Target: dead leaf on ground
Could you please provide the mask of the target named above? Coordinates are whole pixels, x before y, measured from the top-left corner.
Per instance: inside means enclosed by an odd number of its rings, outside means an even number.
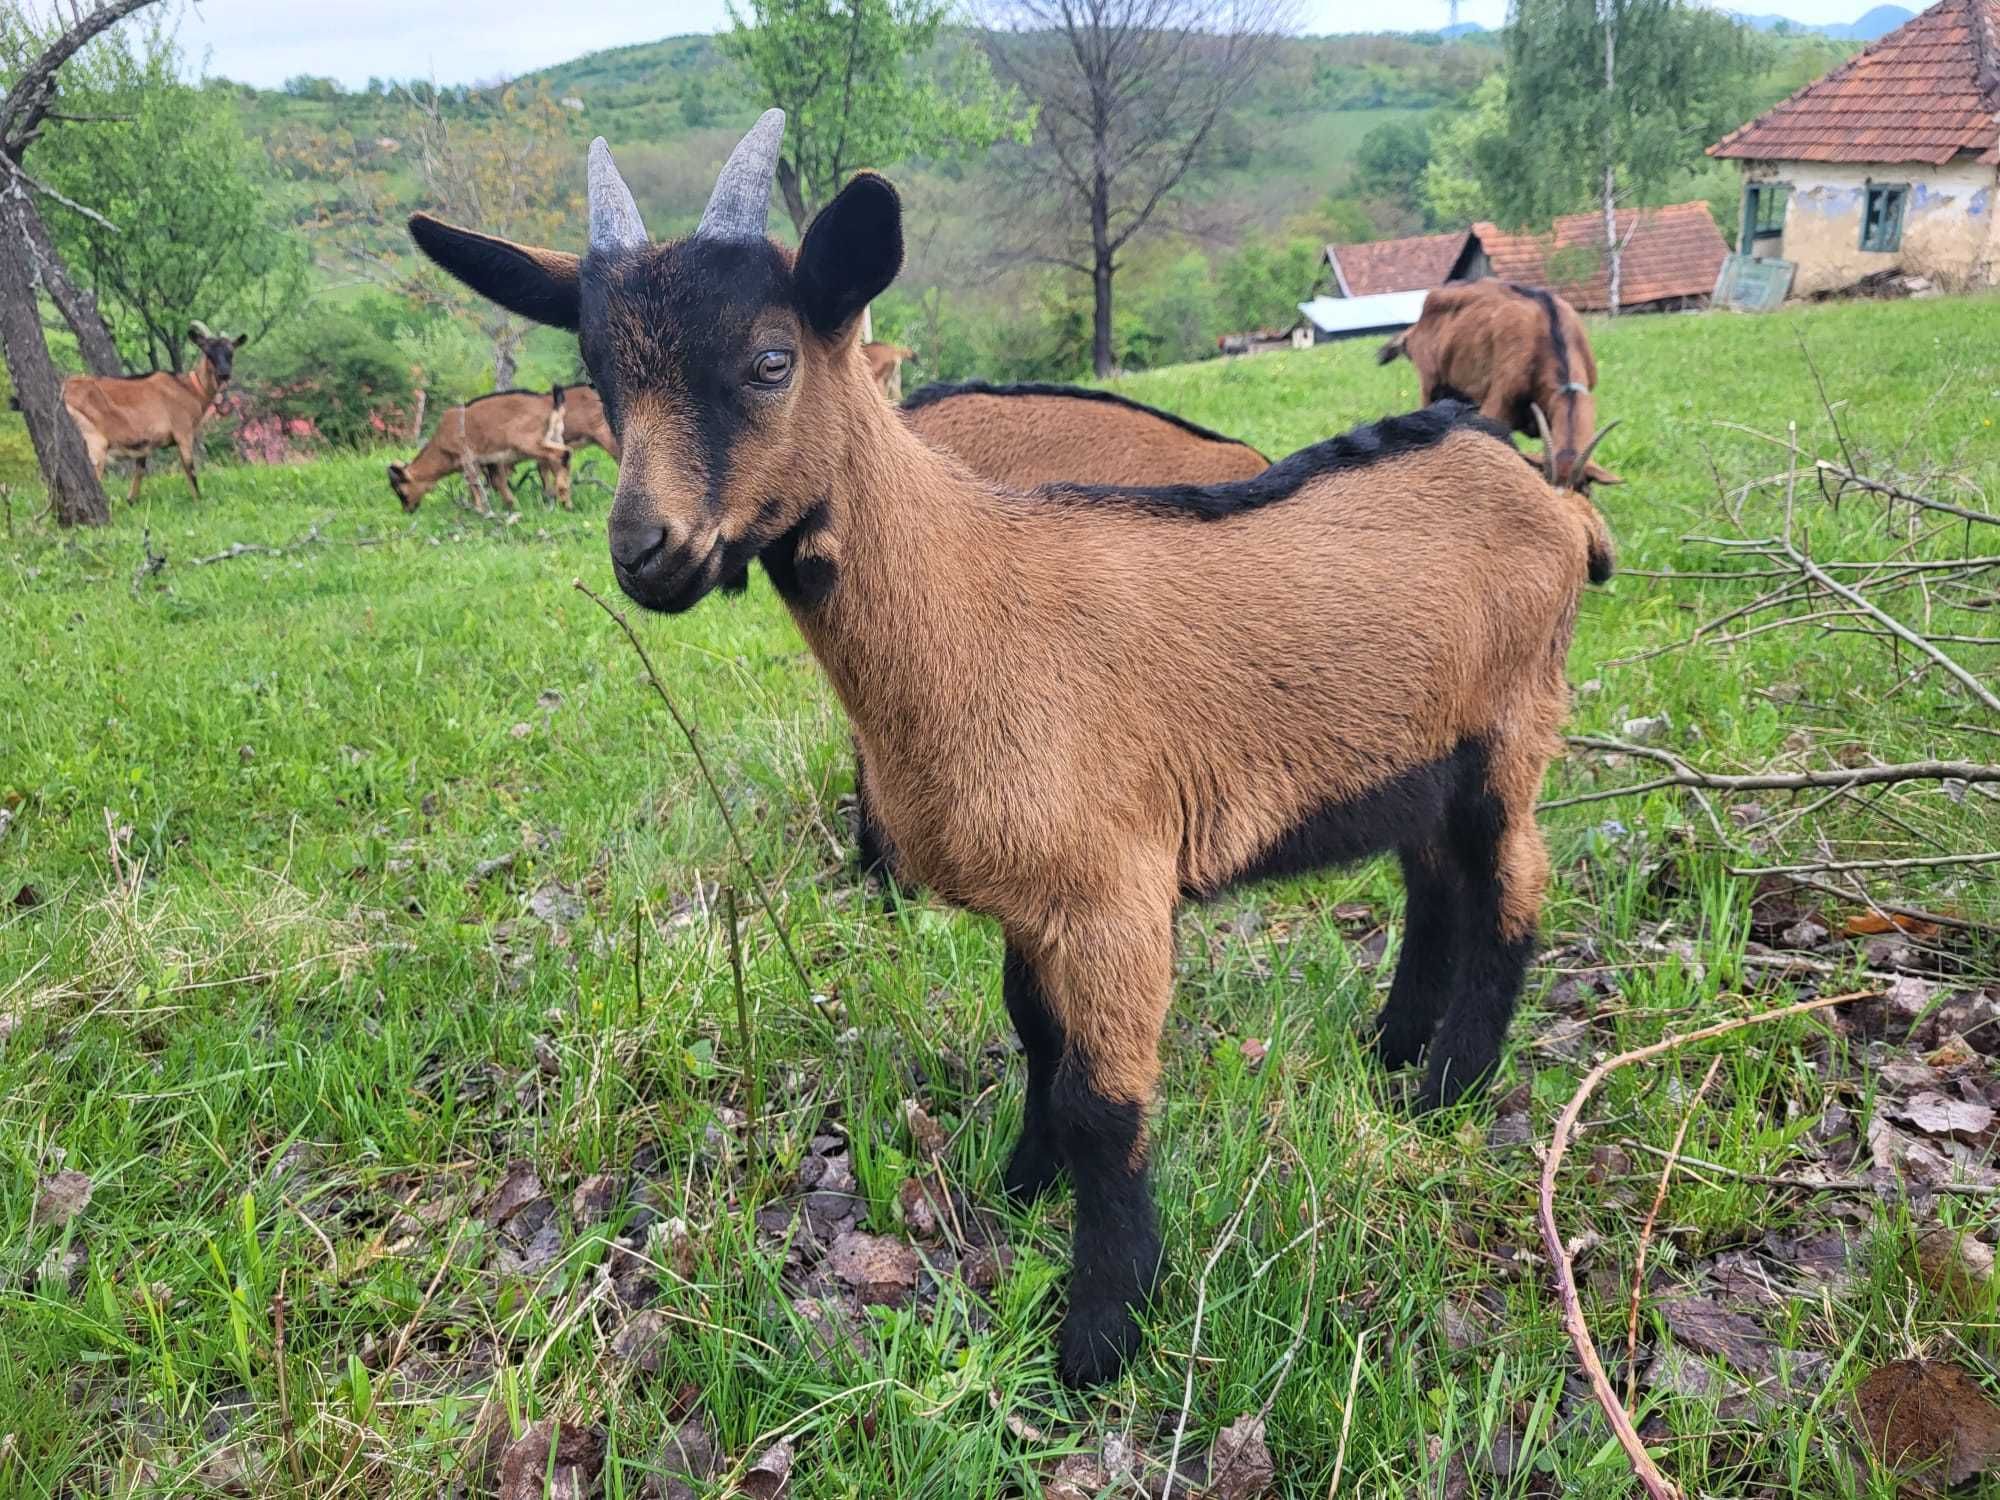
[[[1739,1370],[1758,1375],[1768,1373],[1774,1366],[1776,1347],[1757,1320],[1704,1297],[1686,1296],[1664,1300],[1659,1307],[1663,1318],[1676,1340],[1701,1354],[1720,1359]]]
[[[1850,915],[1843,924],[1843,933],[1849,937],[1876,936],[1899,932],[1928,942],[1938,939],[1940,932],[1938,925],[1905,915],[1869,912]]]
[[[559,881],[550,881],[536,888],[527,901],[527,908],[530,914],[552,926],[565,927],[574,923],[583,916],[585,909],[583,901],[573,888]]]
[[[664,1362],[669,1326],[668,1320],[662,1313],[652,1310],[642,1310],[630,1314],[613,1338],[611,1348],[614,1355],[647,1373],[656,1373]]]
[[[914,1143],[924,1156],[934,1158],[942,1154],[947,1144],[946,1133],[913,1097],[902,1101],[906,1123]]]
[[[936,1235],[939,1227],[939,1217],[929,1191],[921,1181],[913,1177],[904,1179],[899,1189],[898,1200],[904,1224],[911,1234],[920,1239],[929,1239]]]
[[[1929,1135],[1947,1135],[1967,1140],[1977,1139],[1992,1125],[1994,1110],[1983,1104],[1952,1098],[1934,1091],[1926,1091],[1914,1095],[1900,1106],[1890,1105],[1884,1110],[1890,1117],[1911,1125]]]
[[[87,1174],[72,1170],[61,1170],[44,1177],[38,1187],[34,1218],[37,1225],[60,1227],[84,1211],[91,1201],[95,1185]]]
[[[1275,1467],[1265,1440],[1264,1423],[1253,1415],[1245,1414],[1218,1433],[1211,1447],[1209,1458],[1210,1481],[1205,1493],[1212,1500],[1256,1500],[1270,1493],[1275,1479]]]
[[[1935,1468],[1949,1486],[1966,1482],[2000,1457],[2000,1409],[1974,1379],[1952,1364],[1925,1360],[1904,1360],[1885,1365],[1864,1378],[1855,1395],[1856,1415],[1871,1456],[1888,1468],[1906,1473]]]
[[[598,1426],[560,1424],[553,1418],[530,1424],[502,1453],[496,1500],[583,1500],[595,1494],[605,1448],[605,1434]]]
[[[834,1241],[827,1253],[827,1266],[841,1282],[851,1288],[862,1302],[893,1306],[904,1306],[918,1284],[920,1261],[910,1246],[896,1239],[850,1230]]]
[[[1042,1492],[1043,1500],[1095,1500],[1111,1484],[1111,1477],[1094,1453],[1077,1453],[1063,1457],[1045,1479]]]
[[[706,1414],[698,1412],[684,1421],[665,1441],[658,1473],[649,1479],[647,1489],[648,1500],[697,1500],[697,1496],[708,1493],[707,1481],[711,1481],[722,1468],[718,1435]]]
[[[756,1500],[776,1500],[785,1488],[794,1460],[794,1444],[788,1439],[774,1444],[761,1455],[744,1476],[738,1487],[738,1493]]]
[[[539,1178],[531,1162],[524,1158],[512,1161],[481,1207],[480,1218],[491,1228],[501,1228],[525,1207],[545,1197]]]
[[[1924,1283],[1944,1296],[1961,1311],[1970,1311],[1980,1304],[1995,1272],[1995,1251],[1966,1228],[1954,1229],[1939,1225],[1923,1233],[1917,1241],[1917,1263]]]
[[[572,1219],[578,1228],[596,1224],[610,1217],[618,1202],[622,1185],[616,1173],[597,1173],[581,1182],[573,1192],[571,1202]]]

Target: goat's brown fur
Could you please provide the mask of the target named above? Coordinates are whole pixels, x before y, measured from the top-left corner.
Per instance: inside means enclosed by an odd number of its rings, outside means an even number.
[[[901,263],[900,205],[885,181],[862,173],[816,219],[796,257],[759,238],[614,245],[577,268],[542,250],[498,256],[489,242],[418,216],[411,228],[424,251],[504,305],[575,328],[627,446],[609,536],[620,587],[646,607],[679,612],[760,556],[845,707],[865,755],[871,801],[913,873],[945,897],[997,919],[1008,944],[1003,993],[1027,1052],[1028,1107],[1008,1186],[1038,1192],[1065,1169],[1077,1185],[1076,1260],[1061,1357],[1066,1379],[1101,1379],[1132,1350],[1162,1248],[1146,1183],[1144,1126],[1171,989],[1174,910],[1229,884],[1398,848],[1411,886],[1411,930],[1380,1025],[1383,1058],[1401,1064],[1431,1044],[1423,1103],[1455,1100],[1494,1066],[1527,962],[1548,868],[1534,802],[1568,705],[1563,665],[1597,530],[1587,500],[1557,492],[1463,405],[1445,404],[1303,450],[1250,481],[1157,490],[1004,489],[922,442],[881,398],[858,346],[859,314]]]
[[[1586,330],[1572,305],[1553,293],[1490,279],[1448,283],[1428,293],[1418,322],[1383,345],[1378,357],[1383,364],[1406,355],[1417,369],[1424,404],[1451,394],[1477,405],[1488,418],[1532,438],[1541,436],[1532,411],[1538,404],[1551,426],[1557,481],[1586,493],[1591,483],[1619,484],[1619,477],[1593,463],[1575,471],[1594,434],[1597,369]]]
[[[1122,485],[1214,484],[1252,477],[1269,467],[1269,460],[1251,446],[1132,401],[1091,390],[1050,386],[991,387],[976,385],[926,388],[903,404],[904,423],[930,446],[958,457],[979,477],[1010,488],[1025,489],[1056,483]]]
[[[597,445],[616,460],[621,456],[621,449],[607,419],[601,399],[593,388],[587,385],[563,386],[563,443],[573,454],[586,445]]]
[[[519,509],[509,483],[514,466],[527,460],[536,463],[545,494],[553,495],[564,508],[571,508],[569,450],[565,444],[567,407],[571,393],[565,389],[563,407],[559,409],[548,393],[517,391],[496,393],[444,411],[430,440],[412,461],[388,465],[390,485],[406,512],[414,512],[430,489],[452,474],[464,474],[482,511],[485,503],[474,470],[499,494],[509,510]]]
[[[99,482],[111,457],[132,458],[135,462],[128,500],[136,501],[150,454],[170,444],[176,448],[184,475],[195,499],[201,498],[195,466],[195,443],[210,408],[229,377],[235,351],[248,336],[211,335],[197,324],[188,333],[201,356],[192,370],[184,373],[156,372],[140,377],[74,376],[63,382],[63,402],[82,439]]]

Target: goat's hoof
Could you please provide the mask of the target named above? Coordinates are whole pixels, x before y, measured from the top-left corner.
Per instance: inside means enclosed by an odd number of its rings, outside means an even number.
[[[1409,1028],[1384,1021],[1378,1021],[1373,1042],[1373,1050],[1378,1063],[1387,1071],[1392,1072],[1417,1063],[1428,1039]]]
[[[1017,1144],[1010,1158],[1003,1177],[1003,1190],[1010,1199],[1022,1204],[1030,1203],[1052,1191],[1060,1181],[1062,1169],[1052,1149],[1045,1143],[1025,1136]]]
[[[1493,1065],[1479,1066],[1465,1063],[1433,1050],[1424,1078],[1413,1102],[1413,1111],[1420,1115],[1429,1115],[1465,1102],[1492,1075]]]
[[[1063,1383],[1075,1389],[1097,1385],[1118,1377],[1130,1357],[1137,1351],[1141,1340],[1140,1328],[1131,1308],[1124,1300],[1112,1298],[1079,1298],[1073,1301],[1062,1325],[1058,1373]]]

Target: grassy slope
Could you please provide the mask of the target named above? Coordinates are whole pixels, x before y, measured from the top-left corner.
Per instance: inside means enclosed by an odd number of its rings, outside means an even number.
[[[712,1413],[730,1456],[799,1423],[797,1496],[1034,1493],[1046,1457],[1117,1431],[1163,1452],[1179,1407],[1201,1268],[1265,1157],[1277,1162],[1217,1265],[1203,1316],[1188,1445],[1264,1402],[1296,1329],[1308,1335],[1268,1417],[1282,1495],[1325,1495],[1338,1452],[1354,1494],[1441,1494],[1446,1457],[1524,1432],[1513,1479],[1480,1478],[1492,1493],[1628,1494],[1601,1422],[1564,1404],[1565,1345],[1530,1257],[1533,1156],[1485,1142],[1486,1114],[1419,1130],[1355,1041],[1379,985],[1337,908],[1365,901],[1396,923],[1396,881],[1384,867],[1252,893],[1186,919],[1157,1139],[1173,1271],[1130,1379],[1092,1400],[1054,1390],[1048,1354],[1068,1206],[1001,1214],[995,1184],[1019,1104],[989,925],[923,905],[887,916],[850,893],[837,802],[848,776],[840,714],[769,590],[639,628],[708,750],[829,1005],[804,1005],[759,919],[746,932],[755,1055],[741,1046],[708,883],[728,875],[724,831],[624,644],[569,580],[609,587],[595,490],[575,518],[533,507],[517,526],[476,521],[438,499],[405,524],[372,458],[213,474],[202,506],[163,476],[106,532],[64,537],[17,520],[0,601],[1,896],[32,884],[42,903],[0,916],[0,1279],[0,1492],[40,1495],[121,1464],[161,1494],[220,1449],[212,1407],[250,1395],[232,1435],[271,1468],[259,1493],[291,1494],[288,1429],[310,1493],[427,1494],[470,1453],[477,1416],[606,1421],[616,1440],[609,1495],[633,1495],[690,1400]],[[1706,451],[1726,475],[1769,471],[1771,454],[1715,420],[1822,425],[1792,335],[1808,336],[1862,443],[1967,461],[1989,496],[2000,493],[1992,300],[1630,322],[1598,332],[1614,465],[1632,482],[1608,498],[1627,565],[1695,563],[1679,534],[1708,522]],[[1764,765],[1803,718],[1819,764],[1851,742],[1890,757],[1943,748],[1934,726],[1965,714],[1928,683],[1879,705],[1873,642],[1765,637],[1729,659],[1677,654],[1625,669],[1605,662],[1687,630],[1700,597],[1629,577],[1587,599],[1572,661],[1583,728],[1665,710],[1707,761]],[[752,1214],[787,1191],[809,1136],[837,1119],[873,1226],[898,1233],[897,1186],[915,1167],[899,1101],[913,1096],[946,1126],[945,1176],[1001,1225],[1018,1258],[986,1300],[947,1276],[935,1309],[869,1314],[861,1352],[813,1356]],[[1550,815],[1561,870],[1551,930],[1593,933],[1618,959],[1600,1047],[1723,1011],[1746,906],[1712,854],[1677,856],[1673,883],[1653,874],[1689,809],[1660,798]],[[1780,1320],[1784,1340],[1833,1359],[1824,1392],[1770,1423],[1653,1396],[1674,1470],[1703,1492],[1837,1495],[1857,1485],[1830,1434],[1854,1371],[1930,1336],[1946,1316],[1881,1249],[1858,1285]],[[657,1375],[609,1354],[610,1304],[587,1303],[608,1227],[578,1229],[546,1273],[509,1277],[465,1210],[515,1156],[533,1160],[567,1230],[569,1189],[592,1172],[638,1168],[660,1213],[687,1221],[691,1248],[661,1295],[673,1321]],[[1279,451],[1409,402],[1413,377],[1356,344],[1134,378],[1126,389]],[[1829,1097],[1800,1022],[1733,1047],[1688,1149],[1741,1169],[1779,1170]],[[1712,1178],[1676,1186],[1661,1265],[1798,1220],[1802,1200]],[[1610,1237],[1597,1264],[1623,1275],[1645,1163],[1626,1181],[1568,1180],[1566,1220]],[[1660,1146],[1678,1123],[1655,1071],[1616,1078],[1591,1113]],[[70,1233],[30,1224],[36,1177],[60,1158],[95,1179],[96,1198]],[[1527,1080],[1538,1138],[1581,1070],[1524,1038],[1499,1089]],[[1634,952],[1634,936],[1668,919],[1698,941],[1712,978]],[[1975,842],[1974,812],[1927,794],[1904,803],[1947,848]],[[770,1116],[758,1148],[713,1127],[756,1075]],[[291,552],[194,565],[233,543],[316,536]],[[1879,549],[1863,506],[1812,523]],[[1640,832],[1648,858],[1592,839],[1607,814]],[[355,1375],[411,1329],[400,1380]],[[281,1286],[289,1305],[283,1411],[271,1311]],[[74,1243],[90,1254],[72,1289],[43,1263]],[[568,924],[540,920],[558,885],[583,907]],[[1989,886],[1925,894],[1993,910]],[[442,1205],[435,1226],[398,1220],[408,1201]],[[630,952],[635,921],[647,936],[637,998]],[[167,565],[135,584],[146,536]],[[1788,710],[1759,695],[1781,681],[1803,689]],[[1271,1043],[1260,1071],[1238,1053],[1245,1037]],[[1617,774],[1568,766],[1552,787]],[[1623,1315],[1597,1300],[1606,1341]]]

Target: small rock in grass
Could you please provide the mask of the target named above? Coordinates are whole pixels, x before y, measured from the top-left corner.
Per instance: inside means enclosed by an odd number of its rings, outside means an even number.
[[[546,1419],[529,1425],[502,1453],[496,1500],[586,1500],[596,1494],[605,1451],[605,1434],[601,1428]]]
[[[61,1170],[44,1177],[38,1187],[34,1217],[36,1225],[60,1227],[84,1211],[88,1206],[94,1193],[94,1184],[88,1175],[74,1170]]]

